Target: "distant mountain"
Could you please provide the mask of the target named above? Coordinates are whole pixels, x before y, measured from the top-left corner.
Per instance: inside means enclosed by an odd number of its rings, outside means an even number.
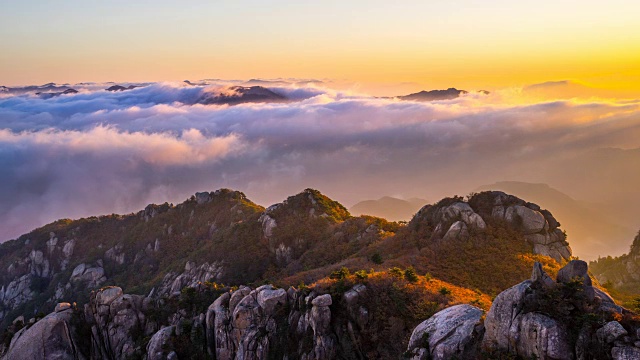
[[[37,92],[34,94],[39,96],[43,99],[48,99],[56,97],[63,95],[75,94],[79,92],[75,89],[69,88],[65,90],[60,92]]]
[[[630,239],[633,238],[634,230],[620,224],[612,214],[602,207],[595,206],[592,204],[576,200],[546,184],[539,184],[510,181],[506,181],[480,187],[475,191],[497,190],[504,191],[532,201],[545,204],[562,222],[563,227],[567,232],[574,253],[580,257],[589,260],[595,259],[602,254],[620,254],[628,249]]]
[[[408,95],[400,96],[396,97],[402,100],[413,101],[426,101],[447,100],[454,99],[460,96],[469,93],[464,90],[459,90],[455,88],[450,88],[445,90],[439,90],[421,91],[417,93],[413,93]]]
[[[126,87],[119,85],[114,85],[104,90],[114,92],[122,91],[131,90],[137,87],[138,86],[132,85]]]
[[[184,80],[183,82],[187,84],[187,85],[196,86],[205,86],[208,84],[205,82],[196,83],[189,81],[191,80]]]
[[[8,87],[4,86],[0,86],[0,92],[9,92],[10,89]]]
[[[216,104],[218,105],[223,104],[234,105],[244,103],[252,103],[283,102],[289,101],[286,97],[276,93],[271,90],[261,86],[253,86],[249,87],[237,86],[232,86],[221,92],[207,92],[196,102],[207,105]]]
[[[43,85],[34,85],[19,87],[3,87],[5,88],[4,92],[7,92],[13,94],[40,93],[61,93],[71,88],[66,84],[62,85],[58,85],[54,83],[48,83]]]
[[[357,215],[369,215],[384,218],[393,221],[407,221],[411,219],[419,209],[428,203],[428,201],[424,199],[414,198],[406,200],[386,196],[376,200],[368,200],[362,201],[354,205],[349,209],[350,213]]]

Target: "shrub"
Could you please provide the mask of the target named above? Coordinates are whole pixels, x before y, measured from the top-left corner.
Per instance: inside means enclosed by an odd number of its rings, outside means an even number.
[[[355,275],[358,280],[366,280],[368,277],[368,275],[366,271],[364,270],[360,270],[355,272]]]
[[[407,268],[406,268],[404,272],[404,276],[406,279],[408,281],[412,283],[417,282],[418,280],[418,276],[416,273],[415,269],[411,266]]]
[[[389,274],[399,279],[405,278],[404,277],[404,273],[400,268],[396,267],[393,267],[389,269]]]
[[[371,261],[376,264],[382,264],[383,262],[382,256],[377,252],[373,254],[371,258]]]
[[[349,269],[343,266],[340,270],[334,271],[330,274],[330,278],[332,279],[341,280],[347,278],[350,274],[350,273]]]
[[[433,278],[432,274],[428,272],[427,272],[424,277],[426,278],[424,279],[428,282],[430,282]]]
[[[450,295],[451,294],[451,290],[449,290],[449,289],[445,287],[442,287],[439,289],[439,293],[444,296]]]

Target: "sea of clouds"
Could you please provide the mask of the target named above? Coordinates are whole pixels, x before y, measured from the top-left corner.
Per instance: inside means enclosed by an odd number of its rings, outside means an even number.
[[[487,95],[472,92],[451,101],[415,102],[375,97],[346,90],[337,90],[313,84],[269,86],[272,91],[290,98],[292,102],[228,105],[201,105],[196,102],[207,92],[222,92],[228,84],[211,82],[204,86],[160,82],[122,92],[106,92],[103,85],[75,86],[79,93],[44,99],[33,94],[0,94],[0,241],[10,239],[56,219],[137,211],[149,203],[181,202],[193,193],[227,187],[243,191],[250,199],[267,206],[311,186],[346,204],[386,195],[426,197],[436,201],[438,196],[467,193],[479,186],[504,179],[549,183],[574,196],[584,198],[597,191],[609,191],[608,196],[638,197],[637,185],[640,176],[640,130],[640,100],[607,100],[588,98],[531,100],[519,89],[508,89]]]

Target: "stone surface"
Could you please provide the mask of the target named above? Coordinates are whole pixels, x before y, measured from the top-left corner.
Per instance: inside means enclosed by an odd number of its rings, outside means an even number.
[[[559,270],[557,277],[557,282],[568,283],[577,278],[582,280],[584,285],[592,286],[592,282],[588,274],[588,265],[586,262],[579,260],[572,260]]]
[[[557,284],[543,269],[542,264],[536,261],[534,264],[532,274],[531,281],[540,283],[543,287],[548,288],[552,288]]]
[[[325,294],[317,297],[312,300],[312,305],[320,307],[325,306],[330,306],[332,303],[332,299],[330,294]]]
[[[446,233],[443,238],[445,241],[464,238],[464,237],[468,236],[468,229],[466,224],[462,221],[455,221],[457,222],[453,223]]]
[[[596,334],[600,340],[606,343],[612,343],[615,341],[628,334],[628,333],[620,323],[616,321],[612,321],[607,323],[601,328],[597,330]]]
[[[85,359],[85,356],[77,351],[78,345],[78,340],[74,335],[70,323],[72,315],[72,310],[68,310],[52,313],[34,324],[30,328],[26,328],[16,334],[12,340],[8,351],[3,360],[18,360],[29,359],[38,360],[61,359]]]
[[[514,350],[511,331],[512,326],[516,320],[517,316],[521,314],[522,309],[524,305],[524,299],[531,286],[531,281],[527,280],[504,291],[495,298],[484,322],[485,328],[485,335],[483,341],[483,346],[493,350],[502,350],[507,351]]]
[[[64,303],[58,303],[56,306],[54,311],[57,313],[58,312],[65,311],[71,309],[71,304],[67,302],[62,302]]]
[[[470,305],[464,304],[450,307],[437,313],[417,326],[414,330],[409,341],[408,352],[413,355],[413,359],[433,359],[435,360],[457,358],[463,358],[471,355],[469,345],[475,341],[478,334],[475,333],[475,329],[483,314],[482,310]]]
[[[614,347],[611,352],[613,360],[636,360],[640,359],[640,348],[636,347],[626,346],[620,347]]]
[[[147,346],[147,360],[163,360],[167,358],[165,355],[166,351],[170,346],[170,340],[171,336],[175,334],[175,326],[170,326],[161,329],[152,336]]]

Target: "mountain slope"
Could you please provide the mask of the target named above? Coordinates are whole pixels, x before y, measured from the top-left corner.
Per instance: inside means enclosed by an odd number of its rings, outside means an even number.
[[[198,193],[181,204],[150,205],[136,214],[103,216],[76,220],[60,220],[0,246],[0,268],[8,270],[0,274],[0,315],[3,319],[4,352],[14,337],[21,342],[20,326],[39,324],[40,313],[73,311],[67,315],[40,321],[92,327],[90,339],[83,342],[103,359],[142,356],[159,346],[164,357],[171,349],[182,356],[200,357],[212,349],[202,337],[218,317],[225,325],[234,322],[232,334],[242,333],[254,342],[254,332],[243,332],[248,324],[280,352],[294,345],[283,342],[282,329],[299,329],[289,335],[298,341],[297,355],[320,351],[361,352],[365,358],[397,358],[406,346],[411,329],[423,319],[454,303],[472,303],[487,309],[491,294],[497,294],[529,274],[536,260],[553,276],[572,254],[553,215],[538,206],[502,192],[482,192],[467,199],[452,197],[424,207],[405,225],[369,216],[354,217],[340,204],[311,188],[266,209],[254,204],[240,192],[224,189],[209,193]],[[368,295],[361,294],[359,284],[366,286]],[[274,284],[283,289],[259,286],[265,283]],[[113,314],[128,313],[127,317],[109,317]],[[248,284],[256,289],[237,288]],[[164,335],[163,325],[172,328]],[[231,352],[240,351],[236,343]],[[283,291],[293,285],[298,289]]]

